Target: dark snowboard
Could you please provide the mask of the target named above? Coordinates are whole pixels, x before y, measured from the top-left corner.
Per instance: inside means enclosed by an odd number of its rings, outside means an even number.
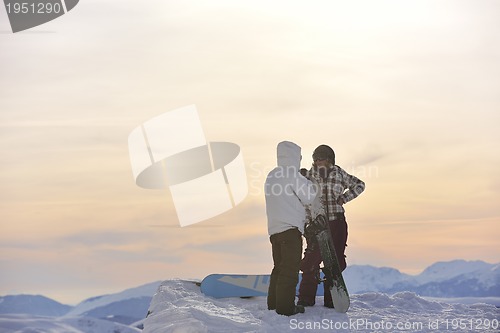
[[[328,222],[324,215],[320,214],[310,223],[306,227],[309,234],[315,236],[318,242],[324,266],[322,270],[325,276],[324,279],[330,281],[331,288],[330,290],[334,307],[337,312],[346,313],[350,305],[350,299],[342,274],[338,261],[330,232],[328,226]]]

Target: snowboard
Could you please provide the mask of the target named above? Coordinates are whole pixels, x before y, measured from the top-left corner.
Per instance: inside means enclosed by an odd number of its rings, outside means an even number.
[[[337,258],[331,235],[328,226],[328,222],[323,214],[318,214],[315,219],[306,226],[308,233],[315,236],[318,242],[319,247],[324,266],[322,270],[324,274],[324,281],[326,280],[330,281],[331,288],[330,290],[334,307],[337,312],[346,313],[350,305],[350,299]]]
[[[200,285],[201,290],[203,294],[216,298],[237,297],[247,298],[248,297],[267,296],[270,280],[270,275],[254,275],[232,274],[211,274],[203,279]],[[299,280],[296,293],[298,296],[298,290],[302,276],[303,275],[299,274]],[[318,290],[318,296],[323,296],[323,291]]]

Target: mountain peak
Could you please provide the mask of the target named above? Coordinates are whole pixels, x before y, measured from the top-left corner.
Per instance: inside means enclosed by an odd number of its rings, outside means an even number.
[[[0,297],[0,314],[9,314],[18,313],[38,315],[49,316],[60,316],[66,314],[71,308],[71,306],[65,305],[41,295],[27,295],[23,294],[21,295],[11,295]]]
[[[102,296],[98,296],[87,299],[76,306],[67,314],[70,316],[79,316],[84,314],[97,308],[105,307],[113,303],[119,302],[130,299],[146,297],[150,297],[156,292],[158,287],[161,283],[161,281],[157,281],[136,287],[124,290],[118,293],[107,295]]]
[[[440,281],[458,276],[475,272],[479,271],[490,270],[496,265],[490,264],[483,261],[478,260],[474,261],[468,261],[460,259],[446,262],[437,262],[428,267],[419,275],[417,277],[420,283],[424,283],[428,281]]]

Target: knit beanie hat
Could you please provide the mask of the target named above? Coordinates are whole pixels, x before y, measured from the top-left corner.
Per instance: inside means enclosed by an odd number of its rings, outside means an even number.
[[[313,157],[313,161],[320,160],[327,160],[334,165],[335,165],[335,154],[332,148],[327,145],[322,144],[315,149],[312,156]]]

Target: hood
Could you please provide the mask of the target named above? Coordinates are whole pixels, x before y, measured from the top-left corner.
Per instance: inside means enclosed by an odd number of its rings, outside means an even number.
[[[301,147],[292,142],[287,141],[283,141],[278,144],[277,149],[277,162],[278,166],[289,166],[294,167],[298,170],[300,166],[301,156]]]

